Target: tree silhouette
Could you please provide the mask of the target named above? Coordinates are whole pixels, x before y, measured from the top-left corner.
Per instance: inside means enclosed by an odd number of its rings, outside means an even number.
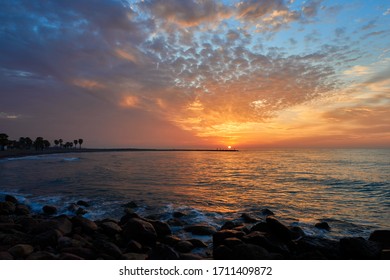
[[[83,139],[79,139],[78,142],[81,150],[81,146],[83,143]]]
[[[44,148],[44,141],[43,137],[37,137],[33,144],[35,148],[35,150],[43,150]]]
[[[63,139],[59,139],[58,142],[59,140],[60,147],[62,147]]]
[[[4,147],[8,145],[8,137],[9,137],[8,135],[4,133],[0,133],[0,150],[4,150],[6,148]]]
[[[33,142],[31,138],[29,137],[25,137],[26,144],[26,148],[28,149],[32,149],[31,148],[33,144]]]
[[[76,148],[77,148],[78,140],[74,140],[73,142],[75,147]]]
[[[59,140],[54,140],[55,147],[56,146],[60,145],[59,144]]]

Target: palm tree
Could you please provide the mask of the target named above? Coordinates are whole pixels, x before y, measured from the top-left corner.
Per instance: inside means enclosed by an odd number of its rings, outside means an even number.
[[[31,138],[30,137],[26,137],[25,140],[26,144],[26,148],[28,149],[32,149],[31,148],[33,144],[33,142]]]
[[[58,142],[59,140],[60,147],[62,147],[63,139],[59,139]]]
[[[73,142],[75,147],[76,148],[77,148],[78,140],[74,140]]]
[[[43,145],[45,149],[49,148],[51,145],[51,143],[47,140],[43,140]]]
[[[78,142],[81,150],[81,146],[83,143],[83,139],[78,139]]]
[[[43,137],[37,137],[35,141],[34,142],[34,146],[36,150],[43,150],[44,148],[44,141]]]
[[[4,150],[5,148],[8,144],[8,137],[9,137],[8,135],[4,133],[0,133],[0,150]]]
[[[60,145],[59,144],[59,140],[54,140],[55,147],[56,146]]]

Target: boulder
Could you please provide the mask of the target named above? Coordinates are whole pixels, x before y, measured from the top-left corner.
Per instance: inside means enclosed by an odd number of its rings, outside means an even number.
[[[202,258],[202,257],[196,254],[190,253],[180,253],[180,259],[183,260],[201,260]]]
[[[34,245],[39,245],[42,247],[52,246],[54,247],[57,245],[58,241],[59,238],[63,235],[62,232],[56,229],[52,229],[34,236],[32,241]]]
[[[138,219],[142,218],[137,214],[133,212],[129,212],[127,213],[123,216],[121,218],[119,224],[121,226],[125,225],[129,220],[135,218],[140,218]]]
[[[13,257],[9,252],[5,251],[1,251],[0,254],[0,260],[11,260],[15,259]]]
[[[187,253],[191,251],[194,247],[192,243],[188,241],[186,241],[182,240],[184,241],[180,241],[174,246],[175,250],[181,253]]]
[[[131,201],[127,203],[122,205],[122,207],[127,208],[138,208],[138,205],[133,201]]]
[[[176,211],[174,212],[173,212],[172,216],[175,218],[180,218],[184,216],[185,216],[187,215],[182,212]]]
[[[187,226],[184,228],[185,231],[190,232],[195,235],[211,235],[215,233],[216,233],[216,229],[212,226],[203,224],[199,224],[195,225]]]
[[[258,219],[255,218],[246,213],[243,213],[241,216],[241,217],[245,223],[254,223],[258,222]]]
[[[340,246],[341,252],[344,257],[348,259],[355,259],[353,260],[362,259],[380,259],[381,250],[381,246],[380,246],[375,242],[368,240],[363,239],[365,238],[359,237],[348,237],[340,239]]]
[[[187,240],[187,241],[191,242],[194,247],[197,248],[206,248],[209,246],[206,243],[198,239],[191,239]]]
[[[30,209],[25,205],[21,204],[17,204],[15,208],[15,214],[18,215],[29,215],[30,213]]]
[[[244,232],[235,230],[223,230],[216,232],[213,236],[213,244],[214,246],[218,245],[223,244],[225,239],[228,238],[235,237],[241,239],[245,234]]]
[[[95,240],[93,243],[94,247],[97,252],[106,254],[113,257],[115,259],[122,259],[122,253],[118,246],[111,242],[98,239],[100,240]]]
[[[270,210],[266,208],[261,210],[262,215],[267,216],[275,215],[274,212],[273,212]]]
[[[171,235],[172,233],[172,232],[168,224],[164,222],[156,220],[152,221],[149,221],[153,226],[156,232],[158,237],[163,237],[167,235]]]
[[[225,245],[220,245],[218,246],[214,246],[213,251],[213,259],[218,260],[231,260],[235,259],[233,255],[233,250],[227,246]]]
[[[92,260],[96,259],[97,256],[95,251],[89,248],[79,247],[71,247],[69,248],[65,248],[60,251],[63,253],[68,253],[82,257],[83,259]]]
[[[179,255],[174,249],[169,246],[165,244],[163,244],[157,243],[155,247],[152,251],[149,259],[154,260],[175,260],[179,259]]]
[[[149,244],[151,245],[155,243],[157,239],[157,234],[152,224],[141,219],[137,218],[132,218],[124,225],[122,233],[122,237],[127,241],[134,239],[142,243]]]
[[[262,247],[257,245],[251,244],[241,244],[237,245],[232,248],[233,259],[242,260],[261,260],[270,259],[271,257],[268,251]]]
[[[146,260],[148,256],[147,255],[147,254],[131,253],[125,253],[127,254],[123,254],[122,257],[125,260]]]
[[[175,245],[182,240],[179,237],[171,235],[166,235],[168,236],[163,236],[165,237],[161,239],[161,242],[168,245],[173,247]]]
[[[290,241],[291,240],[293,235],[289,229],[287,227],[277,220],[273,218],[267,217],[266,220],[266,222],[269,228],[269,230],[272,234],[276,236],[282,240],[286,241]]]
[[[298,255],[309,254],[313,253],[312,256],[317,255],[321,257],[318,259],[341,259],[340,245],[339,242],[317,237],[305,236],[300,239],[294,243],[297,246],[294,248],[295,254],[298,256],[295,258],[299,259]],[[316,254],[315,252],[320,252]]]
[[[315,226],[316,228],[323,229],[329,231],[330,229],[330,227],[328,223],[326,222],[318,222],[320,223],[316,223]]]
[[[115,236],[113,235],[118,234],[122,232],[122,228],[116,223],[112,221],[108,221],[100,224],[101,227],[106,234],[110,236]]]
[[[263,232],[269,232],[270,230],[268,224],[265,222],[260,222],[256,224],[250,229],[250,232],[256,231]]]
[[[76,216],[72,218],[72,222],[73,226],[78,226],[82,228],[82,230],[88,233],[90,233],[95,232],[98,228],[98,227],[95,222],[81,216]]]
[[[370,235],[369,239],[370,241],[374,241],[382,244],[386,249],[390,249],[390,230],[374,230]]]
[[[65,235],[72,233],[73,225],[70,219],[66,215],[62,215],[52,219],[53,223],[54,221],[53,228],[54,229],[56,229],[60,231]]]
[[[16,259],[23,259],[29,255],[34,251],[34,247],[28,244],[18,244],[8,249],[8,252]]]
[[[75,214],[76,212],[76,215],[78,215],[82,216],[88,213],[88,211],[81,207],[80,207],[76,210]]]
[[[87,207],[91,206],[90,205],[89,203],[83,200],[78,200],[76,204],[80,206]]]
[[[142,253],[142,244],[134,240],[130,240],[127,245],[125,251],[127,253]]]
[[[234,221],[228,221],[226,222],[222,225],[221,230],[230,229],[232,229],[238,226],[237,225]]]
[[[69,253],[61,253],[58,259],[61,260],[83,260],[85,259],[77,255]]]
[[[14,213],[16,208],[15,204],[9,201],[4,201],[6,202],[0,202],[0,215],[9,215]]]
[[[50,205],[46,205],[42,207],[42,210],[44,214],[49,215],[55,215],[57,212],[57,208],[54,206]]]
[[[223,241],[224,245],[228,246],[229,248],[245,243],[242,240],[235,237],[229,237],[231,238],[227,238]]]
[[[182,219],[174,218],[172,219],[170,219],[166,222],[171,226],[184,226],[188,224],[186,222],[181,220]]]
[[[279,240],[279,238],[276,238],[271,235],[264,233],[255,231],[243,237],[242,240],[247,243],[254,244],[262,247],[266,249],[270,252],[283,254],[283,255],[287,257],[290,254],[288,246]]]
[[[18,204],[18,200],[13,196],[11,195],[5,195],[5,201],[6,201],[10,202],[14,204]]]
[[[0,231],[0,245],[6,245],[11,247],[12,246],[19,244],[31,244],[32,240],[33,237],[29,234],[17,231],[12,231],[12,233],[1,233]]]

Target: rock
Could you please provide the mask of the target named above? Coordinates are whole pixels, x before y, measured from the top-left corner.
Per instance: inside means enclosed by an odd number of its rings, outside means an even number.
[[[115,236],[113,235],[118,234],[122,232],[122,228],[116,223],[111,221],[106,221],[108,222],[104,222],[100,225],[103,230],[106,234],[110,236]]]
[[[8,251],[14,258],[18,259],[22,259],[26,257],[31,254],[34,250],[33,246],[32,246],[28,244],[18,244],[8,249]]]
[[[12,222],[13,223],[0,223],[0,232],[7,233],[11,233],[15,231],[20,231],[22,230],[22,226],[18,224],[16,224]]]
[[[229,237],[231,238],[227,238],[223,241],[224,243],[224,245],[228,246],[230,248],[244,243],[243,242],[242,240],[235,237]]]
[[[241,239],[245,234],[244,232],[235,230],[223,230],[216,232],[213,236],[213,244],[214,246],[218,245],[223,244],[225,239],[235,237]]]
[[[295,242],[296,247],[294,251],[297,254],[306,254],[310,252],[317,252],[321,253],[321,259],[325,258],[328,259],[340,259],[341,257],[339,242],[322,238],[317,237],[305,236]]]
[[[1,215],[0,213],[0,223],[14,223],[14,219],[10,216],[6,215]]]
[[[78,256],[82,257],[84,259],[91,260],[96,259],[96,255],[97,256],[94,250],[88,248],[80,247],[72,247],[68,248],[61,249],[62,253],[69,253]]]
[[[134,239],[142,243],[145,243],[151,245],[155,243],[157,239],[157,234],[152,224],[149,223],[141,219],[137,218],[132,218],[125,224],[122,233],[123,238],[127,241]]]
[[[164,222],[158,221],[159,220],[155,221],[150,221],[150,222],[153,226],[158,236],[159,237],[163,237],[167,235],[171,235],[172,233],[172,232],[168,224]]]
[[[161,242],[173,247],[175,245],[182,240],[179,237],[171,235],[168,235],[161,239]]]
[[[76,203],[71,203],[67,208],[68,211],[72,212],[76,212],[79,207]]]
[[[83,260],[85,259],[77,255],[69,253],[64,253],[60,254],[60,255],[58,259],[61,260]]]
[[[202,258],[202,257],[196,254],[188,253],[180,253],[180,259],[183,260],[201,260]]]
[[[381,251],[380,258],[382,260],[390,260],[390,249],[384,249]]]
[[[188,224],[186,222],[181,220],[177,218],[173,218],[175,219],[170,219],[166,222],[170,225],[173,226],[184,226]]]
[[[319,222],[321,223],[316,223],[315,226],[316,228],[323,229],[329,231],[330,229],[330,227],[328,223],[326,222]]]
[[[95,240],[93,243],[93,244],[95,248],[98,252],[106,254],[110,256],[114,257],[114,259],[121,259],[122,257],[122,253],[118,246],[111,242],[110,242],[103,240]]]
[[[134,240],[130,240],[127,245],[125,252],[128,253],[142,253],[142,244],[141,244],[138,242]]]
[[[5,201],[11,202],[12,203],[16,205],[17,203],[18,205],[18,201],[14,196],[10,195],[5,195]]]
[[[233,250],[228,247],[229,246],[224,245],[220,245],[213,248],[213,259],[218,260],[233,260],[234,258],[233,254]]]
[[[197,248],[206,248],[209,246],[206,243],[198,239],[191,239],[187,240],[187,241],[191,242],[194,247]]]
[[[15,214],[18,215],[28,215],[30,214],[30,210],[29,209],[26,205],[21,204],[17,204],[19,205],[16,205],[15,210]]]
[[[275,215],[274,212],[273,212],[270,210],[266,208],[261,210],[262,215],[267,216]]]
[[[179,255],[174,249],[167,245],[158,243],[157,244],[150,254],[150,258],[148,259],[155,260],[175,260],[179,259]]]
[[[176,212],[172,212],[174,213],[172,214],[174,218],[180,218],[185,216],[187,215],[183,213],[178,211],[174,211]]]
[[[78,226],[82,228],[82,230],[88,233],[90,233],[95,232],[98,228],[98,227],[95,222],[81,216],[76,216],[72,218],[72,222],[73,226]]]
[[[267,217],[266,220],[267,223],[270,231],[272,234],[285,241],[290,241],[292,238],[292,234],[290,230],[284,225],[277,220],[273,218]]]
[[[237,225],[235,222],[231,221],[228,221],[226,222],[222,225],[221,230],[228,229],[232,229],[238,226]]]
[[[254,223],[258,222],[258,219],[255,218],[246,213],[243,213],[241,216],[241,217],[244,221],[246,223]]]
[[[216,233],[216,229],[213,227],[208,225],[200,224],[196,224],[198,225],[187,226],[183,229],[186,231],[196,235],[211,235],[215,233]]]
[[[58,242],[58,239],[62,236],[62,232],[56,229],[52,229],[45,232],[39,234],[33,237],[33,244],[39,245],[44,247],[49,246],[56,246]]]
[[[0,202],[0,215],[9,215],[14,213],[16,208],[15,204],[9,201],[4,201],[6,202]]]
[[[0,233],[0,245],[15,246],[13,245],[22,244],[30,244],[32,241],[32,235],[17,231],[13,231],[12,233]]]
[[[305,236],[306,236],[306,235],[302,229],[303,228],[301,228],[297,226],[293,226],[288,228],[290,229],[292,236],[292,240],[296,241]]]
[[[120,220],[119,225],[123,226],[124,225],[131,219],[136,218],[140,218],[138,219],[142,218],[137,214],[133,212],[129,213],[127,213],[123,216],[122,216]]]
[[[344,257],[348,259],[355,259],[353,260],[362,259],[380,259],[381,247],[375,242],[359,237],[349,237],[340,239],[340,246],[341,252]]]
[[[132,253],[125,253],[127,254],[123,254],[122,257],[125,260],[146,260],[148,256],[146,254]]]
[[[386,249],[390,249],[390,230],[374,230],[370,235],[369,239],[370,241],[374,241],[382,244]]]
[[[91,206],[90,205],[89,203],[83,200],[78,200],[76,204],[80,206],[87,207]]]
[[[256,231],[263,232],[269,232],[270,230],[270,229],[267,223],[265,222],[260,222],[256,224],[250,229],[250,232]]]
[[[188,241],[181,241],[177,243],[174,248],[175,248],[175,250],[181,253],[187,253],[191,251],[194,247],[192,243]]]
[[[57,208],[54,206],[48,205],[46,205],[42,207],[42,210],[44,214],[49,215],[55,215],[57,212]]]
[[[232,259],[243,260],[262,260],[269,259],[271,258],[269,252],[265,249],[264,248],[257,245],[251,244],[241,244],[232,248],[232,255],[235,257]]]
[[[60,231],[65,235],[72,233],[73,225],[71,221],[67,216],[63,215],[51,219],[54,222],[53,227],[53,229],[56,229]]]
[[[262,247],[266,249],[271,252],[284,254],[282,255],[287,256],[288,256],[290,252],[286,244],[285,244],[278,239],[273,237],[268,234],[256,231],[253,232],[243,237],[242,240],[247,243],[254,244]]]
[[[131,201],[127,203],[122,205],[122,207],[127,208],[138,208],[138,205],[133,201]]]
[[[80,215],[80,216],[84,215],[88,213],[88,211],[81,207],[80,207],[76,210],[75,214],[76,212],[76,215]]]
[[[84,243],[80,241],[66,236],[63,236],[59,238],[58,237],[57,246],[60,249],[72,247],[83,247]]]
[[[26,259],[27,260],[52,260],[56,259],[56,256],[53,254],[49,252],[45,251],[38,251],[30,254]]]

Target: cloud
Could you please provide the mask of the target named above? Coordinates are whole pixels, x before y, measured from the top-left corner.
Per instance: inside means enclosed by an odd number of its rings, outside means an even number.
[[[0,119],[10,120],[14,120],[19,119],[23,116],[16,114],[12,114],[4,112],[0,112]]]
[[[385,16],[386,16],[390,14],[390,8],[386,10],[383,14]]]

